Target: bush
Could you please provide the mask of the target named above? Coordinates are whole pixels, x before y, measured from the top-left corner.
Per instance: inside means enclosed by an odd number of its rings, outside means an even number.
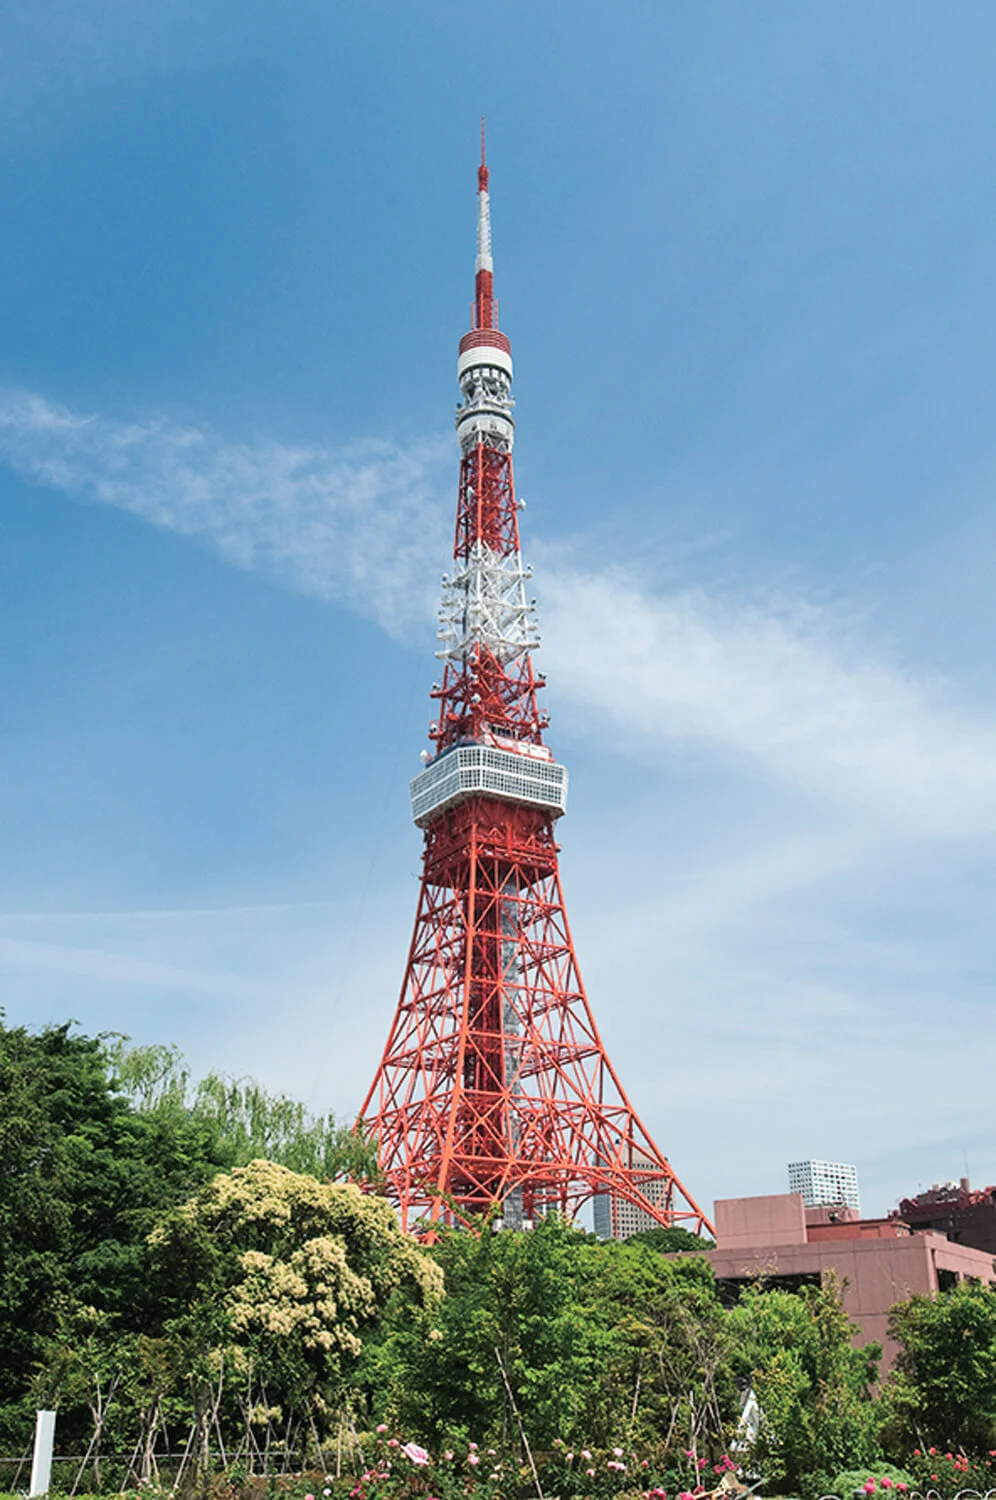
[[[878,1463],[869,1468],[843,1471],[834,1477],[830,1484],[829,1492],[843,1500],[848,1500],[858,1492],[864,1495],[882,1494],[888,1496],[894,1491],[901,1495],[913,1488],[915,1481],[908,1472],[887,1463]]]
[[[989,1453],[976,1461],[956,1451],[941,1451],[933,1446],[926,1450],[915,1449],[909,1463],[917,1488],[925,1492],[932,1488],[944,1495],[954,1495],[963,1490],[974,1489],[983,1494],[996,1487],[996,1463]]]

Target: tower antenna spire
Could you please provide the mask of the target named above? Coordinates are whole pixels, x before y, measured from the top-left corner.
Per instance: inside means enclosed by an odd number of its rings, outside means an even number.
[[[494,298],[490,210],[489,175],[485,152],[485,119],[481,117],[481,161],[478,171],[478,199],[477,254],[475,264],[475,298],[473,323],[475,329],[491,329],[497,327],[497,305]]]
[[[452,574],[444,574],[437,657],[443,663],[429,733],[434,750],[410,785],[413,818],[425,837],[419,900],[401,995],[381,1062],[360,1114],[377,1138],[380,1165],[406,1228],[433,1235],[440,1221],[468,1225],[498,1211],[506,1228],[527,1227],[552,1210],[570,1216],[593,1199],[597,1233],[620,1235],[656,1225],[711,1228],[632,1108],[605,1051],[582,984],[560,885],[555,823],[567,809],[567,772],[544,742],[548,719],[538,700],[544,683],[532,664],[539,637],[521,555],[513,464],[512,345],[495,318],[488,172],[482,119],[474,323],[460,341],[457,372],[462,397],[455,419],[461,455]]]

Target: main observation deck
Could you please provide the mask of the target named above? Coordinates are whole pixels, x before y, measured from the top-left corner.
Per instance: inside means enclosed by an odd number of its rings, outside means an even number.
[[[416,825],[424,829],[443,810],[476,795],[486,795],[500,800],[544,808],[557,818],[565,813],[568,787],[567,768],[551,760],[535,758],[527,753],[506,750],[478,744],[465,744],[443,752],[410,781],[412,816]]]

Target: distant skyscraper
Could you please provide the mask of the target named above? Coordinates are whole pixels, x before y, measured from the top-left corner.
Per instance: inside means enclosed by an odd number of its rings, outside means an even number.
[[[808,1160],[788,1164],[789,1192],[802,1194],[805,1206],[845,1205],[860,1213],[860,1204],[857,1169],[854,1165],[818,1160]]]
[[[593,1197],[593,1226],[595,1234],[601,1239],[625,1239],[639,1232],[661,1227],[660,1220],[645,1209],[617,1194],[601,1193]],[[647,1155],[634,1148],[628,1165],[638,1172],[659,1173],[643,1180],[643,1194],[655,1207],[664,1205],[667,1194],[668,1180],[659,1171],[656,1163]]]

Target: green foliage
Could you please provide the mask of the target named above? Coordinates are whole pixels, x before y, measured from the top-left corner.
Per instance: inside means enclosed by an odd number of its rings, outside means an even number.
[[[835,1281],[797,1295],[756,1284],[724,1311],[702,1241],[682,1230],[655,1230],[606,1244],[551,1216],[529,1233],[446,1232],[428,1252],[403,1235],[386,1200],[338,1180],[349,1174],[376,1186],[374,1148],[362,1135],[254,1083],[213,1074],[195,1083],[177,1049],[74,1035],[70,1025],[35,1032],[0,1027],[0,1445],[24,1448],[35,1404],[59,1405],[60,1443],[89,1456],[76,1486],[115,1487],[138,1480],[155,1493],[157,1452],[180,1444],[188,1485],[206,1476],[211,1451],[240,1455],[232,1474],[323,1459],[322,1442],[346,1448],[364,1500],[421,1494],[429,1474],[363,1472],[387,1438],[355,1435],[355,1420],[389,1421],[438,1452],[430,1489],[442,1500],[516,1492],[532,1485],[523,1435],[556,1493],[566,1496],[690,1490],[723,1470],[743,1391],[752,1384],[764,1416],[749,1462],[767,1488],[808,1496],[857,1488],[900,1492],[908,1469],[920,1487],[996,1489],[996,1290],[966,1283],[940,1298],[915,1297],[895,1308],[890,1329],[902,1348],[897,1367],[876,1396],[877,1345],[857,1350]]]
[[[68,1299],[112,1313],[126,1309],[140,1320],[146,1303],[143,1268],[144,1238],[161,1212],[214,1172],[219,1164],[211,1132],[197,1119],[137,1115],[113,1089],[100,1041],[71,1034],[71,1023],[34,1033],[0,1025],[0,1341],[5,1353],[0,1368],[0,1406],[9,1409],[0,1422],[19,1424],[9,1406],[23,1397],[33,1370],[57,1326],[59,1306]]]
[[[631,1244],[645,1244],[661,1253],[698,1253],[715,1248],[715,1242],[707,1237],[697,1235],[681,1227],[670,1228],[654,1227],[629,1236],[626,1243]]]
[[[806,1288],[798,1294],[754,1286],[746,1290],[730,1315],[735,1371],[752,1384],[765,1417],[750,1462],[764,1476],[768,1486],[785,1493],[826,1493],[830,1475],[878,1459],[875,1412],[871,1397],[881,1350],[874,1342],[854,1350],[850,1339],[858,1331],[845,1314],[836,1277],[829,1276],[821,1288]]]
[[[847,1469],[835,1475],[830,1482],[828,1492],[842,1500],[849,1500],[860,1490],[863,1496],[876,1494],[887,1496],[894,1491],[899,1498],[914,1486],[914,1480],[909,1472],[884,1462],[878,1461],[866,1469]]]
[[[134,1046],[127,1037],[109,1038],[107,1052],[115,1086],[142,1116],[167,1119],[188,1118],[198,1122],[217,1143],[218,1152],[228,1166],[241,1166],[262,1158],[322,1179],[377,1180],[375,1144],[350,1126],[338,1122],[333,1114],[315,1115],[302,1103],[286,1095],[270,1093],[250,1078],[232,1078],[214,1071],[192,1086],[188,1068],[178,1048],[162,1045]]]
[[[446,1296],[429,1328],[412,1319],[408,1306],[397,1305],[384,1338],[370,1349],[363,1374],[377,1414],[393,1417],[423,1440],[435,1443],[473,1436],[480,1441],[507,1441],[517,1426],[499,1360],[503,1363],[515,1402],[528,1413],[530,1441],[543,1445],[582,1422],[597,1375],[607,1356],[611,1335],[597,1302],[592,1247],[583,1234],[553,1218],[541,1221],[532,1233],[445,1233],[431,1253],[445,1276]]]
[[[598,1441],[658,1442],[668,1433],[679,1452],[689,1448],[716,1456],[740,1404],[732,1375],[728,1317],[719,1303],[713,1270],[703,1258],[664,1261],[656,1250],[631,1239],[622,1244],[610,1242],[598,1247],[600,1261],[599,1296],[613,1330],[610,1355],[599,1383],[600,1411],[596,1429]]]
[[[916,1489],[925,1494],[931,1489],[949,1497],[962,1491],[975,1490],[981,1495],[990,1494],[996,1487],[996,1455],[987,1453],[977,1458],[971,1458],[955,1450],[942,1451],[933,1445],[926,1449],[915,1448],[908,1464]]]
[[[914,1444],[922,1449],[932,1447],[981,1457],[996,1447],[996,1288],[965,1281],[938,1298],[915,1296],[893,1308],[889,1333],[900,1343],[900,1353],[884,1394],[885,1429],[890,1446],[898,1449]]]
[[[343,1399],[345,1375],[361,1352],[361,1338],[392,1295],[403,1292],[411,1305],[434,1309],[442,1293],[442,1273],[399,1228],[396,1216],[384,1199],[363,1193],[354,1184],[322,1183],[271,1162],[259,1161],[215,1177],[198,1195],[169,1213],[151,1237],[153,1276],[162,1288],[163,1305],[171,1310],[163,1328],[192,1368],[201,1361],[201,1379],[210,1380],[226,1357],[232,1373],[240,1378],[255,1369],[263,1400],[288,1412],[308,1406],[324,1414]]]
[[[373,1144],[329,1116],[315,1117],[295,1100],[269,1094],[249,1080],[232,1081],[213,1074],[195,1087],[175,1047],[132,1047],[124,1037],[92,1038],[75,1034],[69,1023],[34,1033],[0,1024],[0,1349],[0,1445],[18,1448],[30,1433],[33,1403],[61,1390],[61,1431],[71,1440],[90,1426],[94,1395],[108,1359],[136,1391],[164,1387],[161,1341],[165,1312],[178,1306],[177,1291],[150,1277],[147,1237],[166,1213],[196,1192],[221,1170],[267,1153],[324,1177],[375,1175]]]
[[[683,1448],[699,1437],[721,1444],[723,1428],[736,1409],[736,1393],[729,1371],[724,1319],[711,1271],[704,1261],[668,1262],[646,1245],[597,1241],[552,1216],[528,1233],[445,1234],[432,1253],[445,1274],[446,1296],[430,1325],[412,1318],[407,1307],[395,1305],[384,1332],[367,1350],[361,1374],[375,1414],[392,1418],[430,1444],[473,1438],[502,1445],[516,1438],[520,1417],[529,1443],[544,1450],[560,1439],[576,1447],[606,1448],[638,1440],[660,1442],[664,1433],[679,1434]]]

